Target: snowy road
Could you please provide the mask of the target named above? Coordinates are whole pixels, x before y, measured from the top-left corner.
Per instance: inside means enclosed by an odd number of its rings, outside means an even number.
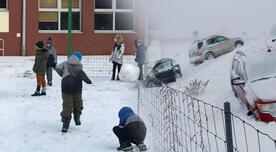
[[[29,95],[33,93],[36,86],[36,82],[31,71],[33,63],[33,57],[1,57],[0,62],[0,82],[1,86],[0,91],[0,144],[1,152],[77,152],[114,152],[118,144],[118,142],[112,131],[113,126],[118,123],[117,111],[123,106],[130,106],[136,110],[137,98],[137,88],[135,83],[129,83],[97,79],[99,80],[92,79],[94,85],[90,85],[84,84],[83,96],[84,104],[84,109],[82,117],[82,125],[77,127],[72,122],[68,133],[62,134],[60,130],[62,125],[59,114],[61,110],[62,101],[61,97],[60,84],[61,79],[54,73],[54,82],[53,87],[47,87],[47,96],[43,97],[32,97]]]

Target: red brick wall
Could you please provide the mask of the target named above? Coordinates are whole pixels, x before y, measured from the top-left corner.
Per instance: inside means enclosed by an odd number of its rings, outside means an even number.
[[[72,35],[72,51],[76,50],[80,51],[85,54],[100,55],[106,55],[111,53],[111,50],[114,44],[113,40],[116,34],[115,33],[107,34],[100,34],[94,33],[94,0],[82,0],[82,4],[81,15],[82,13],[81,21],[82,21],[81,25],[82,33],[77,33]],[[39,33],[38,28],[38,0],[33,0],[29,1],[27,0],[27,35],[26,33],[27,39],[27,55],[33,55],[35,52],[34,43],[39,40],[46,40],[49,36],[52,37],[54,45],[60,55],[65,55],[67,52],[67,33],[62,34],[52,33]],[[136,33],[123,34],[125,40],[126,50],[126,54],[132,54],[135,52],[134,45],[134,40],[137,38],[143,38],[143,30],[144,26],[142,22],[136,21],[137,25],[136,26]],[[142,18],[141,15],[137,15],[136,20],[140,20]],[[141,5],[137,5],[137,11],[139,12]],[[17,2],[15,5],[20,6]]]
[[[20,0],[9,0],[8,4],[9,16],[9,31],[8,33],[4,33],[0,32],[0,39],[4,39],[5,43],[5,55],[13,56],[17,56],[21,55],[21,38],[19,37],[17,37],[17,33],[21,33],[22,29],[22,14],[21,16],[22,8],[22,1]]]

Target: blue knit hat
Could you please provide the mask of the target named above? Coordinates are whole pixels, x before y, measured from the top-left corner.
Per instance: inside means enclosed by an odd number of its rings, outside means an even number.
[[[82,57],[82,53],[77,51],[76,51],[71,54],[77,56],[80,61],[81,61]]]

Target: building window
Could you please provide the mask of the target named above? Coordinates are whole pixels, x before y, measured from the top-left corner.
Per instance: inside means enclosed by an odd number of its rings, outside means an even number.
[[[8,9],[8,0],[0,0],[0,10],[3,9]]]
[[[95,4],[94,25],[94,30],[101,32],[125,32],[133,32],[134,30],[134,11],[134,0],[95,0]]]
[[[56,32],[65,31],[69,29],[67,27],[68,23],[67,19],[68,15],[68,0],[39,0],[39,30],[42,31],[49,31]],[[72,30],[76,31],[80,31],[81,16],[80,13],[80,0],[72,0]]]

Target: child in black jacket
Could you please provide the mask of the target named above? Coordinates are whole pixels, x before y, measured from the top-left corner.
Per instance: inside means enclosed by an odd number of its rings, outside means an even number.
[[[144,141],[146,134],[146,127],[143,121],[139,116],[135,114],[131,108],[127,107],[122,107],[124,108],[121,108],[118,115],[119,115],[120,121],[119,125],[114,127],[113,130],[113,131],[118,138],[119,139],[120,147],[117,148],[117,150],[128,151],[132,150],[133,148],[131,144],[132,143],[134,143],[138,147],[140,151],[146,151],[147,149],[145,144],[144,146]]]

